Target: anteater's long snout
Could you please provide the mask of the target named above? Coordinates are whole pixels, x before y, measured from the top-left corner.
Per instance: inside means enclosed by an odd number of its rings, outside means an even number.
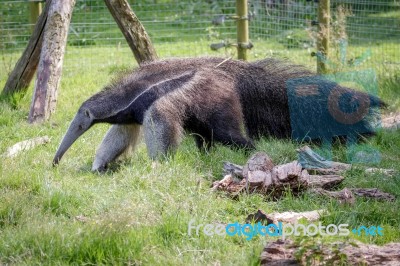
[[[74,120],[71,123],[58,149],[53,160],[53,166],[57,165],[63,156],[65,152],[69,149],[76,140],[91,127],[92,124],[89,117],[86,116],[79,113],[75,116]]]

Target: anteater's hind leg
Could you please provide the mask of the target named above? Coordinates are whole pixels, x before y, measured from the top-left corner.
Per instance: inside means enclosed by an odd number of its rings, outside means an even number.
[[[251,150],[255,149],[253,141],[244,136],[244,132],[245,134],[244,123],[242,117],[234,112],[235,111],[229,112],[218,112],[216,116],[212,118],[214,122],[212,129],[213,135],[213,139],[225,145],[229,146],[234,149],[241,148],[239,149]]]
[[[92,171],[104,171],[109,163],[115,160],[122,154],[126,153],[130,153],[135,147],[139,139],[140,131],[140,124],[133,124],[131,125],[113,125],[108,131],[96,153],[94,161],[92,167]]]
[[[175,119],[174,117],[168,117],[168,115],[164,113],[159,112],[154,106],[146,112],[143,123],[144,131],[144,136],[147,149],[149,157],[154,160],[159,159],[165,158],[169,154],[175,152],[179,144],[183,130],[179,119]]]
[[[241,131],[232,131],[232,129],[229,131],[222,134],[221,134],[217,131],[220,129],[217,129],[215,133],[215,140],[234,149],[239,149],[237,148],[243,149],[247,151],[254,150],[255,146],[252,140],[249,140],[243,136],[240,132]]]

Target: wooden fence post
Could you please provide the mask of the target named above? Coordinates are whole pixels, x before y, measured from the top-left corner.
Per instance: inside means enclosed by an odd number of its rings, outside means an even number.
[[[3,96],[7,95],[11,95],[17,92],[21,92],[25,93],[34,75],[38,65],[43,39],[43,35],[44,29],[46,24],[48,11],[51,4],[52,0],[47,0],[44,10],[37,21],[35,28],[31,36],[27,46],[22,55],[16,64],[13,70],[10,74],[5,85],[1,94]]]
[[[131,49],[138,63],[140,64],[145,61],[151,61],[157,59],[157,55],[155,50],[149,37],[143,26],[130,7],[129,3],[125,0],[104,0],[110,12],[114,18],[123,34]]]
[[[317,72],[321,74],[326,73],[327,69],[324,58],[327,59],[329,55],[329,50],[330,28],[330,0],[320,0],[318,7],[318,16],[319,34],[317,44],[317,52],[320,53],[320,56],[317,56]]]
[[[236,0],[236,4],[237,24],[237,43],[238,59],[245,60],[247,60],[247,50],[249,49],[250,45],[249,40],[248,19],[248,4],[247,0]]]
[[[29,4],[30,16],[29,20],[32,25],[32,32],[34,31],[36,22],[42,11],[42,5],[40,1],[36,0],[29,0]]]
[[[37,78],[29,115],[29,122],[31,123],[42,122],[48,119],[55,110],[57,99],[57,93],[61,78],[63,61],[68,32],[73,8],[75,4],[75,0],[58,0],[56,1],[52,1],[50,5],[43,37],[44,38],[38,69]]]

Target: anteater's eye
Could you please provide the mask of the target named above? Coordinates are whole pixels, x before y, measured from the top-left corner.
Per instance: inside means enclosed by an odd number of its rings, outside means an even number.
[[[79,130],[82,130],[83,129],[82,125],[80,125],[78,126]]]
[[[85,110],[85,114],[88,118],[90,115],[90,114],[89,110]]]

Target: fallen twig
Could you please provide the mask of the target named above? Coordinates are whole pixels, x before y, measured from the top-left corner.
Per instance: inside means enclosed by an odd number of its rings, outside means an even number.
[[[320,209],[322,210],[317,210],[302,212],[291,212],[275,213],[267,214],[261,210],[258,210],[256,213],[248,215],[245,221],[248,223],[254,222],[255,223],[260,222],[266,224],[278,224],[278,222],[284,222],[294,224],[298,223],[298,221],[302,219],[306,219],[307,221],[312,222],[320,219],[323,214],[327,214],[326,210]]]
[[[317,194],[326,196],[337,199],[340,202],[338,203],[353,205],[355,202],[355,198],[351,190],[344,188],[343,190],[337,191],[329,191],[319,188],[315,188],[317,189],[312,189],[311,191]]]
[[[309,146],[305,146],[297,150],[299,159],[299,163],[301,164],[303,168],[314,172],[317,174],[326,175],[339,175],[346,171],[351,169],[353,165],[344,163],[332,161],[329,161],[313,151]],[[365,171],[367,173],[381,173],[386,175],[391,176],[396,172],[394,169],[370,168],[366,168]]]
[[[356,195],[362,197],[373,198],[378,200],[393,201],[395,200],[395,196],[391,194],[384,192],[381,191],[376,188],[354,188],[350,190]]]
[[[382,118],[381,122],[382,126],[382,128],[389,130],[396,130],[400,128],[400,113],[392,113],[387,116]]]
[[[11,158],[16,156],[21,152],[29,150],[39,145],[43,145],[49,142],[50,138],[47,136],[42,136],[44,137],[39,137],[19,142],[8,148],[6,152],[2,155],[5,157],[9,157]]]
[[[269,242],[265,247],[261,254],[261,265],[269,266],[288,265],[312,265],[310,266],[324,265],[399,265],[400,259],[400,243],[390,243],[383,246],[379,246],[354,242],[351,243],[345,242],[323,243],[312,243],[308,246],[297,244],[290,239]]]

